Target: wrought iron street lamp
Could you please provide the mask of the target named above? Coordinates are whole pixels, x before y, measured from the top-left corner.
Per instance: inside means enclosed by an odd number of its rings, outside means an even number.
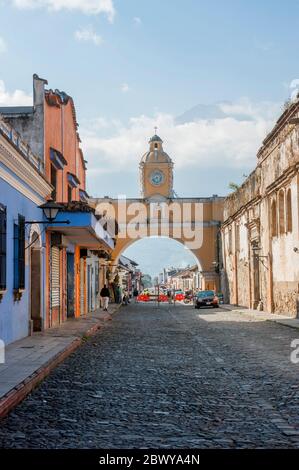
[[[49,222],[53,222],[53,221],[56,217],[60,209],[62,209],[62,206],[56,203],[52,200],[50,200],[45,203],[39,206],[43,211],[44,215],[49,221]]]
[[[34,223],[41,224],[70,224],[69,220],[58,221],[54,221],[58,213],[62,208],[63,210],[63,206],[59,204],[52,200],[50,200],[45,203],[39,206],[39,208],[43,210],[43,213],[47,220],[48,221],[25,221],[26,224],[36,224]]]

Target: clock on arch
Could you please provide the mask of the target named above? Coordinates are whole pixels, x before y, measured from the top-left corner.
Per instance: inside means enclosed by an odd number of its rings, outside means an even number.
[[[149,179],[151,184],[155,186],[160,186],[165,181],[165,177],[164,173],[160,170],[157,169],[151,172]]]

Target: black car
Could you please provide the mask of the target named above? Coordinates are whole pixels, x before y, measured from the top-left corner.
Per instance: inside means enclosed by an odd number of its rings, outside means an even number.
[[[197,308],[209,306],[216,308],[219,307],[219,300],[214,291],[207,290],[205,291],[201,291],[196,294],[194,301],[194,307]]]

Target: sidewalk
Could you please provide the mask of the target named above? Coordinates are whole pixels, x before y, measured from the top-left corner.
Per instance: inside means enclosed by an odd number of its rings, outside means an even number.
[[[0,419],[4,416],[30,393],[52,370],[78,347],[81,345],[85,338],[94,334],[105,325],[103,324],[112,319],[112,315],[119,309],[120,305],[112,304],[109,308],[109,312],[104,312],[99,309],[86,316],[75,319],[69,319],[58,327],[49,329],[41,333],[36,333],[32,336],[17,341],[8,345],[5,350],[5,363],[0,365]]]
[[[219,306],[233,312],[240,313],[247,316],[258,320],[265,321],[272,321],[279,324],[293,328],[299,329],[299,318],[295,318],[288,315],[282,315],[255,310],[237,306],[229,304],[223,304]]]

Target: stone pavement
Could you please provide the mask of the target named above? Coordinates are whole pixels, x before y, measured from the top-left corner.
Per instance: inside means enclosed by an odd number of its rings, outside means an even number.
[[[299,318],[295,318],[287,314],[281,314],[281,315],[257,310],[253,309],[250,309],[229,304],[224,304],[220,307],[236,313],[240,313],[250,318],[255,318],[256,320],[263,321],[267,320],[268,321],[272,321],[282,325],[291,327],[299,329]]]
[[[63,360],[81,344],[85,337],[94,333],[103,326],[106,321],[111,319],[111,314],[119,307],[112,304],[109,308],[109,313],[104,312],[100,309],[84,317],[68,320],[57,328],[52,328],[40,333],[36,333],[32,336],[17,341],[7,346],[5,350],[5,363],[0,365],[0,417],[6,414],[12,407],[26,396],[38,382],[44,378],[55,366]]]
[[[192,306],[174,305],[133,304],[122,308],[102,332],[91,337],[59,366],[22,402],[0,423],[0,447],[7,448],[299,448],[299,364],[290,362],[291,342],[299,336],[297,330],[220,308],[195,310]]]

